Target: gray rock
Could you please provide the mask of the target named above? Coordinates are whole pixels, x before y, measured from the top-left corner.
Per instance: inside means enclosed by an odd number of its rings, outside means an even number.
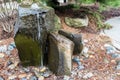
[[[7,66],[11,65],[12,64],[14,63],[10,60],[7,62]]]
[[[30,72],[30,68],[23,68],[23,69],[26,73]]]
[[[117,63],[116,70],[120,70],[120,61],[117,61]]]
[[[88,26],[88,18],[87,15],[84,19],[80,18],[75,18],[65,17],[65,22],[68,26],[73,27],[84,27]]]
[[[10,55],[11,53],[11,51],[6,51],[5,54]]]
[[[49,72],[45,72],[42,76],[44,76],[46,78],[50,76],[51,74]]]
[[[76,76],[77,76],[77,72],[74,70],[71,71],[71,76],[72,78]]]
[[[4,78],[0,76],[0,80],[4,80]]]
[[[70,78],[70,77],[65,75],[63,79],[64,80],[69,80]]]
[[[72,53],[76,54],[80,54],[81,53],[83,49],[82,36],[81,34],[77,34],[68,32],[64,30],[59,30],[59,32],[58,33],[64,36],[74,42],[75,46],[74,48],[74,52]]]
[[[90,72],[86,74],[82,77],[85,79],[91,78],[93,75],[94,74]]]
[[[79,65],[78,68],[80,70],[84,69],[85,67],[83,65]]]
[[[88,50],[90,49],[86,47],[84,47],[82,53],[82,55],[86,57],[86,58],[89,57]]]
[[[108,44],[105,44],[104,46],[106,49],[107,54],[115,53],[116,49],[112,46]]]
[[[120,70],[120,65],[117,65],[116,68],[116,70]]]
[[[4,56],[4,53],[0,53],[0,58],[4,58],[5,54]]]
[[[30,80],[38,80],[36,76],[32,76],[31,75]]]
[[[16,80],[14,79],[18,77],[15,75],[10,75],[8,78],[8,80]]]
[[[7,45],[2,45],[4,46],[0,46],[0,51],[1,53],[5,53],[7,50]]]
[[[19,80],[27,80],[27,78],[22,78]]]
[[[71,70],[72,66],[72,56],[74,45],[74,43],[65,37],[61,35],[55,33],[51,33],[49,37],[49,43],[50,41],[49,47],[50,48],[49,51],[48,57],[49,56],[48,62],[50,70],[52,71],[57,75],[70,75]]]
[[[80,62],[80,59],[77,57],[75,57],[71,60],[74,62]]]
[[[10,43],[8,47],[8,51],[12,51],[16,46],[14,42],[13,42],[11,43]]]
[[[111,54],[112,58],[120,58],[120,54],[116,53],[112,53],[114,54]]]

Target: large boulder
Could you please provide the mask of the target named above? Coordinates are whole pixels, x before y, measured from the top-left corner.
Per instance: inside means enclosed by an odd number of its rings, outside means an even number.
[[[85,27],[89,25],[88,24],[89,21],[87,16],[83,18],[75,18],[65,17],[65,22],[68,26],[77,28],[81,27]]]
[[[83,49],[82,36],[81,34],[70,33],[70,32],[63,30],[59,30],[58,33],[64,36],[74,42],[75,45],[74,50],[74,54],[80,54],[81,53]]]
[[[27,6],[20,5],[18,10],[19,14],[18,22],[17,23],[15,27],[14,34],[15,32],[15,43],[18,50],[19,55],[22,65],[27,66],[31,65],[34,66],[38,66],[43,65],[43,54],[45,53],[46,47],[46,43],[48,31],[49,32],[54,30],[54,9],[44,6],[40,4],[35,3],[30,6],[30,5],[26,7]]]
[[[72,56],[74,45],[74,43],[72,41],[61,35],[53,33],[52,32],[49,36],[49,48],[48,61],[49,67],[51,71],[52,71],[57,75],[70,75],[72,66]]]

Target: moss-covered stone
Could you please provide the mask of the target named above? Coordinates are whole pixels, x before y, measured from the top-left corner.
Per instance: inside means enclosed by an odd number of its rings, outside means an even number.
[[[60,19],[56,14],[54,18],[55,30],[60,30],[61,28],[61,20]]]
[[[85,19],[79,18],[75,18],[65,17],[65,22],[68,26],[73,27],[84,27],[88,26],[88,17],[83,18]]]
[[[15,38],[15,43],[18,50],[19,55],[21,62],[22,65],[25,66],[37,66],[41,64],[41,60],[42,50],[40,47],[39,42],[35,40],[29,36],[22,34],[17,34]]]

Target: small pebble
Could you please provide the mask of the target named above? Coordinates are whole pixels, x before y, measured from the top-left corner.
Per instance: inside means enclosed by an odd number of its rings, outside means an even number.
[[[89,49],[90,48],[84,47],[83,52],[83,53],[87,53]]]
[[[11,65],[12,64],[14,63],[10,60],[7,62],[7,66]]]
[[[90,49],[86,47],[84,47],[82,54],[84,56],[87,58],[89,57],[88,50]]]
[[[27,78],[23,77],[25,78],[21,78],[20,80],[27,80]]]
[[[81,65],[77,67],[79,68],[77,69],[81,70],[85,68],[83,65]]]
[[[69,80],[70,78],[70,77],[65,75],[63,79],[64,80]]]
[[[12,64],[7,67],[10,69],[14,69],[16,66],[13,64]]]
[[[30,72],[30,69],[28,68],[23,68],[23,69],[26,73]]]
[[[46,78],[50,76],[50,72],[46,72],[41,76],[44,76]]]
[[[86,39],[84,39],[84,43],[87,43],[89,41]]]
[[[14,75],[12,75],[8,77],[8,80],[12,80],[16,78],[18,76]]]
[[[80,62],[80,59],[77,57],[75,57],[71,60],[74,62]]]
[[[44,80],[44,77],[43,76],[39,76],[38,79],[39,80]]]
[[[30,80],[38,80],[36,76],[32,76],[31,75]]]
[[[120,58],[120,54],[114,53],[110,55],[112,56],[110,57],[115,58]]]
[[[42,67],[44,68],[40,69],[40,72],[45,72],[47,68],[46,67]]]
[[[120,65],[117,65],[116,68],[116,70],[120,70]]]
[[[5,55],[2,53],[0,53],[0,58],[3,58]]]
[[[93,75],[94,74],[90,72],[86,74],[82,77],[85,79],[91,78]]]
[[[18,78],[24,78],[28,75],[24,73],[25,74],[20,74],[19,73]]]
[[[104,47],[106,48],[107,54],[115,53],[116,49],[112,46],[108,44],[105,44]]]
[[[8,55],[10,55],[12,53],[9,51],[4,52]]]
[[[0,53],[5,53],[7,50],[7,45],[2,45],[4,46],[0,46]]]
[[[0,76],[0,80],[4,80],[3,77]]]
[[[8,47],[8,51],[12,51],[16,46],[14,42],[13,42],[11,43],[10,43]]]

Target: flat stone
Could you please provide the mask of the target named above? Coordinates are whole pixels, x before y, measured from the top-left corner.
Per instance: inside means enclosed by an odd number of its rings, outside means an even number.
[[[44,77],[43,76],[39,76],[38,79],[39,80],[44,80]]]
[[[116,70],[120,70],[120,65],[119,64],[116,66]]]
[[[0,53],[0,58],[3,58],[5,55],[2,53]]]
[[[51,75],[50,72],[46,72],[41,76],[44,76],[46,78],[50,76]]]
[[[46,67],[42,67],[44,68],[40,69],[40,72],[45,72],[47,68]]]
[[[74,62],[80,62],[80,59],[77,57],[75,57],[71,60]]]
[[[38,80],[36,76],[32,76],[31,75],[30,80]]]
[[[94,74],[90,72],[86,74],[82,77],[85,79],[91,78],[93,75]]]
[[[12,75],[8,77],[8,80],[12,80],[18,77],[16,75]]]
[[[86,47],[84,47],[82,53],[83,56],[88,57],[89,57],[88,50],[90,49]]]
[[[120,54],[116,53],[114,53],[110,55],[112,56],[110,57],[115,58],[120,58]]]
[[[7,50],[7,45],[2,45],[4,46],[0,46],[0,51],[1,53],[5,53]]]
[[[12,64],[7,67],[10,69],[14,69],[16,66],[13,64]]]
[[[80,70],[84,69],[85,67],[83,65],[79,65],[78,68]]]
[[[106,49],[107,54],[115,53],[116,50],[114,46],[113,48],[113,46],[109,44],[105,44],[104,46]]]
[[[21,74],[20,75],[19,73],[18,78],[23,78],[27,76],[27,74],[25,73]]]
[[[65,75],[63,79],[64,80],[69,80],[70,78],[70,77]]]
[[[4,80],[4,78],[0,76],[0,80]]]
[[[19,80],[26,80],[28,79],[24,77]]]

